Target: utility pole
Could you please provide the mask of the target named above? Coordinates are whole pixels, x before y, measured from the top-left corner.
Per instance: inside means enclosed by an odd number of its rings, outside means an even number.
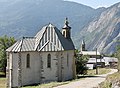
[[[97,47],[96,49],[96,74],[98,74],[98,70],[97,63]]]

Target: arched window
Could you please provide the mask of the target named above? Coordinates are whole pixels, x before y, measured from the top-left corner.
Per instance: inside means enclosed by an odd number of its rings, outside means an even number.
[[[47,59],[47,67],[50,68],[51,68],[51,56],[52,55],[48,54]]]
[[[27,54],[26,59],[26,68],[30,68],[30,54]]]
[[[63,36],[66,37],[65,31],[63,31]]]

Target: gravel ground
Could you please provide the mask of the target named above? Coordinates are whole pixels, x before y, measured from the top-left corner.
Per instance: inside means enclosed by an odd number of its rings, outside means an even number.
[[[89,77],[84,79],[82,79],[78,81],[72,82],[68,84],[55,87],[53,88],[95,88],[99,85],[98,84],[104,81],[107,75],[112,74],[118,71],[116,70],[118,69],[111,69],[111,72],[106,74],[101,75],[97,75],[93,77]]]

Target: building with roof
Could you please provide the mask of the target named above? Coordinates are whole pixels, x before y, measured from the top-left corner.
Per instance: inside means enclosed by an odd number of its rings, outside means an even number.
[[[89,57],[90,58],[96,58],[96,56],[99,60],[101,57],[101,55],[99,51],[95,52],[97,51],[80,51],[80,53],[78,54]]]
[[[64,81],[72,79],[75,77],[75,66],[74,49],[75,51],[74,45],[71,39],[71,28],[68,24],[68,19],[66,18],[64,26],[62,29],[62,33],[52,24],[51,23],[45,26],[33,37],[24,37],[16,42],[15,44],[10,47],[6,50],[8,55],[7,62],[7,87],[9,88],[18,87],[26,85],[36,84],[41,83],[55,81]]]
[[[99,59],[93,58],[89,58],[87,64],[85,65],[89,68],[87,69],[95,69],[96,67],[96,63],[97,61],[97,66],[100,67],[105,67],[105,63],[104,59]]]
[[[81,48],[80,51],[86,51],[85,47],[86,45],[84,39],[83,39],[81,44]]]
[[[86,65],[88,68],[88,69],[92,69],[97,67],[96,66],[104,67],[105,65],[105,61],[104,63],[103,58],[99,51],[95,50],[97,51],[88,51],[85,46],[86,46],[85,42],[86,41],[82,40],[81,47],[79,54],[81,56],[87,56],[88,57],[88,61]]]
[[[88,51],[85,46],[86,46],[85,42],[86,41],[82,40],[81,46],[79,54],[81,56],[86,56],[90,58],[96,58],[100,59],[101,57],[101,56],[100,52],[96,50],[94,51]]]
[[[118,65],[118,58],[112,57],[105,57],[103,58],[105,62],[105,66],[107,66],[112,68],[116,68]]]

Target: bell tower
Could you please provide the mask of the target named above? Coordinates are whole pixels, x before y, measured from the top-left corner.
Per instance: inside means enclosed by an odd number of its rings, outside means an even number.
[[[71,39],[71,27],[69,25],[68,18],[66,18],[65,21],[64,25],[62,29],[62,35],[67,39]]]
[[[82,40],[81,47],[81,51],[86,51],[85,46],[85,42],[86,41]]]

